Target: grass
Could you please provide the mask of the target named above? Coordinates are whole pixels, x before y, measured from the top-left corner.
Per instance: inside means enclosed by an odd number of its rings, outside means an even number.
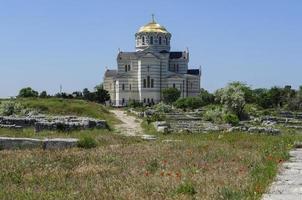
[[[42,98],[25,98],[21,99],[16,100],[26,107],[32,109],[40,111],[40,112],[55,115],[72,115],[89,117],[106,120],[110,126],[119,122],[114,116],[107,108],[102,105],[95,103],[82,100],[74,100],[54,98],[40,99]]]
[[[0,151],[0,199],[62,199],[66,200],[73,199],[200,199],[206,200],[211,199],[260,199],[263,194],[276,175],[279,165],[289,158],[289,150],[293,148],[295,141],[302,141],[302,137],[298,134],[284,130],[282,135],[274,136],[240,133],[178,134],[158,134],[152,125],[143,120],[142,126],[147,134],[157,135],[158,140],[151,142],[147,142],[135,137],[130,137],[114,134],[109,130],[98,129],[66,132],[56,132],[44,131],[36,134],[33,129],[28,128],[21,131],[6,129],[0,129],[0,136],[7,136],[43,138],[62,137],[73,137],[81,139],[83,148],[68,149],[60,151],[28,150]],[[25,99],[22,103],[28,107],[42,110],[46,113],[88,116],[109,120],[111,124],[117,123],[116,119],[103,107],[97,104],[74,100],[67,100],[53,99],[41,100]]]
[[[241,133],[227,134],[193,134],[189,135],[181,134],[167,135],[154,142],[144,142],[138,139],[103,133],[102,137],[107,138],[106,142],[93,149],[70,149],[62,151],[44,151],[40,150],[22,151],[0,151],[0,199],[206,199],[260,199],[261,195],[275,176],[279,164],[289,157],[288,152],[296,140],[302,140],[299,136],[288,134],[279,136],[250,135]],[[162,139],[181,140],[183,142],[162,142]],[[98,141],[103,141],[100,137]]]

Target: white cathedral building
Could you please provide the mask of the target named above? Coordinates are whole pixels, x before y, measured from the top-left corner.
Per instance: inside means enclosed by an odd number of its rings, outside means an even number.
[[[181,97],[195,96],[199,94],[200,89],[201,73],[201,69],[188,69],[189,58],[189,54],[188,50],[182,51],[170,51],[170,43],[172,35],[167,31],[165,27],[156,23],[153,16],[152,21],[146,25],[141,27],[135,35],[136,48],[136,52],[125,52],[119,51],[117,58],[117,70],[111,70],[107,69],[105,72],[103,85],[105,90],[109,92],[111,100],[110,99],[110,104],[114,106],[125,106],[131,99],[142,103],[146,105],[160,102],[162,98],[162,90],[169,87],[177,88],[181,93]]]

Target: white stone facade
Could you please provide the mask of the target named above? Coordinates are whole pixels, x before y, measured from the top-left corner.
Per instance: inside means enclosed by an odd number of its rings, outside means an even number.
[[[145,105],[157,103],[161,100],[161,95],[164,88],[174,87],[181,91],[181,97],[196,96],[200,90],[200,84],[201,74],[200,69],[188,69],[189,53],[187,50],[182,52],[170,52],[170,44],[171,34],[162,26],[153,21],[141,28],[135,35],[136,41],[136,52],[119,52],[117,56],[117,70],[106,70],[104,77],[104,87],[110,94],[111,99],[109,103],[114,106],[125,106],[130,100],[134,100],[145,104]]]

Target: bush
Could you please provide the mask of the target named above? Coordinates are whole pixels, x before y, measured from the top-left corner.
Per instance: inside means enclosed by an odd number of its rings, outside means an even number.
[[[127,106],[133,108],[143,107],[143,103],[142,103],[138,101],[133,100],[129,100]]]
[[[177,191],[178,194],[183,194],[192,195],[192,196],[196,194],[197,193],[192,183],[189,182],[185,182],[178,186]]]
[[[154,106],[154,109],[158,112],[164,113],[168,113],[172,111],[172,107],[171,106],[166,104],[162,102],[158,103],[158,104]]]
[[[188,97],[180,99],[179,99],[174,103],[175,107],[183,109],[196,109],[202,107],[204,105],[203,100],[199,97]]]
[[[223,116],[225,115],[225,111],[222,108],[218,107],[212,107],[206,111],[203,115],[203,119],[207,121],[218,122],[222,122],[223,120]]]
[[[239,119],[236,115],[232,114],[226,114],[225,116],[224,114],[224,118],[223,116],[225,122],[230,124],[234,126],[238,125],[239,123]]]
[[[181,93],[178,89],[174,88],[167,88],[163,90],[162,93],[163,102],[168,104],[172,104],[173,103],[180,97]]]
[[[17,103],[13,101],[5,101],[0,104],[0,115],[9,116],[15,114],[20,114],[23,108],[21,104],[19,103]]]
[[[77,146],[81,148],[83,148],[88,149],[97,147],[97,141],[93,138],[90,136],[83,136],[78,142]]]

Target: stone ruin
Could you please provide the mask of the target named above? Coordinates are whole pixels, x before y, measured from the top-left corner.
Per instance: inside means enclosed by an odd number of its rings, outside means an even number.
[[[87,129],[100,128],[98,129],[109,128],[105,120],[100,120],[92,118],[85,117],[69,116],[52,116],[38,115],[36,116],[17,117],[15,116],[0,116],[0,128],[5,128],[20,129],[30,127],[34,127],[35,131],[38,132],[46,130],[53,131],[69,131]]]

